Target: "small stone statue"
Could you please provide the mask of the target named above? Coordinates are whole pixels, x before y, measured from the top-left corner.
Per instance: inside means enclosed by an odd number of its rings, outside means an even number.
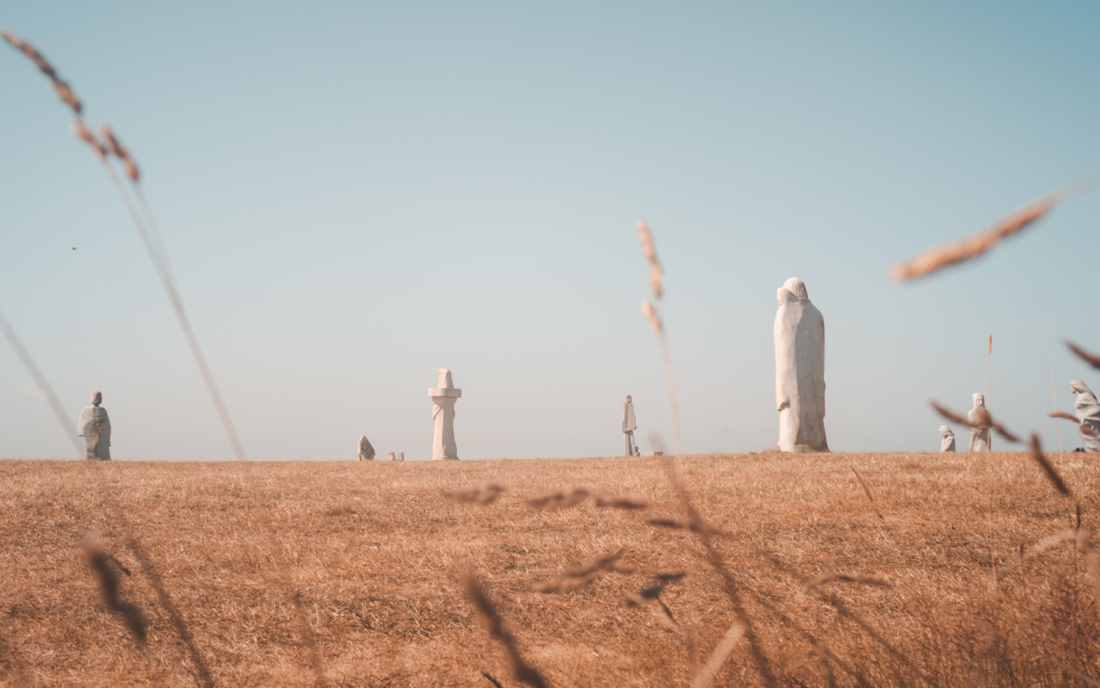
[[[640,455],[634,437],[634,430],[636,430],[636,422],[634,409],[631,396],[628,395],[624,404],[624,409],[622,425],[622,431],[624,434],[624,456],[636,456]]]
[[[404,462],[405,461],[404,454],[403,452],[396,452],[396,461],[400,462]]]
[[[823,315],[810,301],[804,284],[799,278],[789,278],[777,292],[778,307],[773,330],[776,360],[776,403],[780,418],[780,434],[777,448],[784,452],[829,452],[824,424],[825,410],[825,381],[824,377],[825,333]]]
[[[110,445],[111,427],[106,409],[101,407],[102,395],[100,391],[94,391],[91,396],[91,406],[86,407],[81,411],[78,422],[78,436],[84,437],[85,447],[85,460],[111,460],[109,449]]]
[[[1095,395],[1083,381],[1074,379],[1071,383],[1071,388],[1075,395],[1074,405],[1080,428],[1087,427],[1093,430],[1096,434],[1092,435],[1078,429],[1086,452],[1100,452],[1100,405]]]
[[[455,403],[462,395],[462,391],[453,387],[452,375],[449,369],[438,369],[438,388],[430,388],[427,393],[432,399],[434,405],[432,415],[435,425],[432,460],[458,460],[457,449],[454,433]]]
[[[388,461],[392,461],[390,462],[396,461],[396,457],[394,452],[389,452],[388,455]]]
[[[942,438],[940,452],[955,452],[955,437],[952,430],[947,425],[941,425],[939,429]]]
[[[986,408],[984,394],[975,392],[972,397],[974,406],[968,413],[969,422],[979,427],[972,427],[970,432],[969,447],[969,452],[989,452],[989,445],[991,421],[989,412]]]
[[[361,461],[369,461],[374,460],[376,454],[374,449],[364,434],[358,441],[358,459]]]

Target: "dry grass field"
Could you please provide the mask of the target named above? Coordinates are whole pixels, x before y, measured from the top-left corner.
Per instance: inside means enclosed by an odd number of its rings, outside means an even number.
[[[693,666],[702,666],[735,620],[733,603],[695,533],[651,524],[649,519],[680,518],[681,504],[660,459],[601,458],[585,460],[515,460],[424,463],[182,463],[0,462],[0,573],[4,685],[194,686],[195,669],[132,550],[124,546],[126,521],[158,571],[218,686],[302,686],[315,684],[291,598],[277,579],[288,575],[300,591],[328,686],[516,686],[504,649],[483,627],[461,584],[464,569],[472,572],[515,635],[521,655],[553,686],[691,686]],[[1026,454],[797,454],[693,455],[679,463],[684,485],[704,521],[724,533],[711,539],[733,578],[774,684],[787,686],[868,685],[1013,686],[1100,685],[1100,616],[1084,558],[1070,540],[1032,554],[1040,540],[1075,526],[1074,501],[1059,496]],[[121,596],[141,606],[149,620],[149,643],[140,646],[118,615],[107,610],[79,543],[89,532],[134,575],[122,577]],[[647,500],[645,510],[601,509],[592,502],[557,510],[534,509],[525,500],[571,485]],[[1080,454],[1049,455],[1081,503],[1086,528],[1100,511],[1096,458]],[[621,550],[623,572],[605,572],[571,592],[536,593],[536,584],[558,578],[572,566]],[[711,685],[765,685],[744,638],[720,667]],[[663,620],[659,605],[628,606],[626,598],[654,584],[658,572],[686,572],[659,595],[682,630]],[[457,503],[441,493],[489,482],[509,490],[489,505]],[[829,572],[857,573],[884,581],[889,587],[834,580],[807,591],[807,582]],[[274,524],[281,556],[275,556],[267,518]],[[859,472],[875,500],[869,501],[852,468]],[[993,566],[1005,567],[1004,578],[994,585]]]

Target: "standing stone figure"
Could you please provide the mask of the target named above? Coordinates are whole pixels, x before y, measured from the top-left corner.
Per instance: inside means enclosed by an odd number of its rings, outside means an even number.
[[[970,432],[969,447],[969,452],[989,452],[989,445],[991,421],[989,412],[986,408],[984,394],[980,393],[973,393],[973,407],[968,414],[969,422],[979,427],[972,427]]]
[[[631,396],[627,395],[624,405],[623,419],[621,427],[624,434],[624,456],[638,456],[639,452],[634,437],[634,430],[636,430],[636,422],[634,409]]]
[[[1100,405],[1094,393],[1080,380],[1072,380],[1071,388],[1075,395],[1074,407],[1079,421],[1079,432],[1086,452],[1100,452]],[[1091,435],[1087,433],[1086,427],[1091,429],[1095,434]]]
[[[955,437],[952,430],[947,425],[941,425],[939,429],[942,439],[940,452],[955,452]]]
[[[780,418],[779,450],[785,452],[829,452],[824,424],[825,410],[825,387],[824,372],[825,338],[823,315],[810,301],[805,285],[799,278],[789,278],[778,291],[778,309],[773,330],[776,355],[776,400]]]
[[[374,449],[364,434],[358,441],[358,459],[361,461],[367,461],[374,460],[376,454]]]
[[[453,387],[451,370],[443,369],[438,369],[438,388],[429,388],[428,393],[434,404],[432,417],[435,422],[435,431],[433,445],[432,460],[458,460],[457,447],[454,434],[455,403],[461,396],[461,390]]]
[[[404,454],[403,452],[396,452],[395,455],[395,460],[399,462],[403,462],[405,461]]]
[[[111,460],[109,449],[110,445],[111,427],[107,412],[101,405],[102,401],[102,394],[98,391],[94,391],[91,396],[91,406],[86,407],[81,411],[78,422],[78,436],[84,437],[85,447],[85,459],[92,460]]]

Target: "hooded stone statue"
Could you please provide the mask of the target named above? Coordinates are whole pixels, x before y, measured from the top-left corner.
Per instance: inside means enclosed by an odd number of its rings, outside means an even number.
[[[1100,452],[1100,405],[1095,395],[1083,381],[1074,379],[1071,383],[1071,388],[1075,395],[1074,405],[1079,424],[1079,431],[1086,452]],[[1097,434],[1091,435],[1080,429],[1086,427],[1090,428]]]
[[[365,435],[358,440],[358,459],[361,461],[367,461],[374,460],[375,456],[375,450],[368,440]]]
[[[91,396],[91,406],[85,407],[80,414],[77,427],[79,436],[84,437],[85,447],[85,459],[92,460],[111,460],[109,451],[111,430],[109,418],[106,410],[100,406],[102,402],[102,394],[98,391],[94,391]]]
[[[823,315],[810,301],[804,284],[799,278],[791,278],[777,291],[778,307],[773,330],[776,356],[776,402],[780,417],[780,432],[778,450],[786,452],[829,452],[824,424],[825,410],[825,386],[824,373],[825,337]]]
[[[635,456],[639,454],[633,435],[636,425],[635,414],[631,396],[627,395],[624,405],[623,419],[621,427],[624,434],[624,456]]]
[[[955,437],[952,430],[948,426],[942,425],[939,429],[942,438],[940,452],[955,452]]]
[[[990,415],[985,406],[984,394],[975,392],[972,396],[973,402],[973,407],[968,414],[968,420],[973,424],[979,425],[979,427],[972,427],[970,431],[969,452],[984,452],[989,451],[990,427]]]

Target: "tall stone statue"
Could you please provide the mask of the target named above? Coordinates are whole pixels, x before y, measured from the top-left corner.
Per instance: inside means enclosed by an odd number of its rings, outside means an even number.
[[[358,459],[361,461],[367,461],[374,460],[376,454],[373,447],[364,434],[358,441]]]
[[[984,394],[975,392],[972,396],[974,405],[968,414],[969,421],[979,427],[972,427],[970,431],[969,452],[989,452],[989,445],[991,421],[989,412],[986,408]]]
[[[825,410],[825,386],[824,373],[825,339],[823,315],[809,300],[806,287],[799,278],[790,278],[778,291],[778,309],[773,330],[776,355],[776,400],[780,418],[780,432],[778,450],[786,452],[829,452],[824,424]]]
[[[85,447],[85,459],[92,460],[111,460],[109,449],[110,445],[111,427],[106,409],[101,407],[102,395],[100,391],[94,391],[91,396],[91,406],[85,407],[80,414],[77,427],[79,436],[84,437]]]
[[[1075,395],[1074,405],[1080,428],[1089,427],[1096,435],[1091,435],[1086,431],[1078,429],[1086,452],[1100,452],[1100,405],[1095,395],[1083,381],[1074,379],[1071,383],[1071,388]]]
[[[631,396],[627,395],[624,405],[623,419],[621,427],[624,434],[624,456],[636,456],[640,455],[634,437],[634,432],[636,429],[636,422],[634,409]]]
[[[940,452],[956,452],[955,441],[955,437],[952,430],[947,425],[941,425],[939,429],[942,438]]]
[[[438,369],[438,388],[429,388],[428,393],[434,404],[432,417],[435,422],[435,431],[433,445],[432,460],[458,460],[457,447],[454,434],[455,403],[462,394],[461,390],[453,387],[451,370],[443,369]]]

